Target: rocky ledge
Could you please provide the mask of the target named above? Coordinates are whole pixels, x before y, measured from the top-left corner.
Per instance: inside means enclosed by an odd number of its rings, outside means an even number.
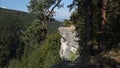
[[[79,56],[78,52],[79,46],[78,42],[79,38],[76,37],[76,33],[77,34],[75,30],[75,28],[73,25],[69,27],[61,27],[58,29],[61,35],[61,45],[60,52],[59,53],[61,58],[65,60],[73,61]]]

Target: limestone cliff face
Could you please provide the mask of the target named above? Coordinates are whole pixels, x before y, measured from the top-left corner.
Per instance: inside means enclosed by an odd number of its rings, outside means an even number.
[[[78,40],[79,40],[76,36],[77,32],[76,34],[75,27],[73,26],[69,26],[71,27],[61,27],[60,26],[59,31],[61,35],[61,45],[60,52],[59,53],[61,58],[67,60],[74,60],[79,56],[78,51],[79,47]]]

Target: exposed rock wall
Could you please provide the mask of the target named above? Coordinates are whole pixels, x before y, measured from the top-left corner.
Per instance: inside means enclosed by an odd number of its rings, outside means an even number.
[[[75,27],[73,26],[69,26],[71,27],[61,27],[60,26],[59,31],[61,35],[61,45],[60,52],[59,53],[61,58],[67,60],[73,60],[77,58],[79,56],[78,51],[79,47],[78,40],[79,40],[76,36],[77,32],[76,34]]]

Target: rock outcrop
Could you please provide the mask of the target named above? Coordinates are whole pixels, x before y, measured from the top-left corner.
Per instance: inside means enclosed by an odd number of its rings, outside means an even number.
[[[75,30],[75,27],[73,26],[69,26],[71,27],[61,27],[60,26],[59,31],[61,35],[61,45],[60,52],[59,53],[61,58],[67,60],[73,61],[74,60],[79,56],[78,52],[79,46],[78,42],[79,38],[76,37],[76,33],[77,34]]]

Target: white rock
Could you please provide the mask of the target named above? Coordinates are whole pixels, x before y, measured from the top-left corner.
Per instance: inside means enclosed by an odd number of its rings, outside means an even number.
[[[70,58],[70,54],[73,53],[74,53],[78,56],[79,55],[78,52],[79,46],[78,42],[79,38],[76,37],[76,33],[77,34],[75,30],[75,27],[73,26],[69,26],[71,27],[61,27],[58,29],[62,37],[61,40],[61,45],[60,52],[59,53],[61,58],[67,60],[71,59]]]

